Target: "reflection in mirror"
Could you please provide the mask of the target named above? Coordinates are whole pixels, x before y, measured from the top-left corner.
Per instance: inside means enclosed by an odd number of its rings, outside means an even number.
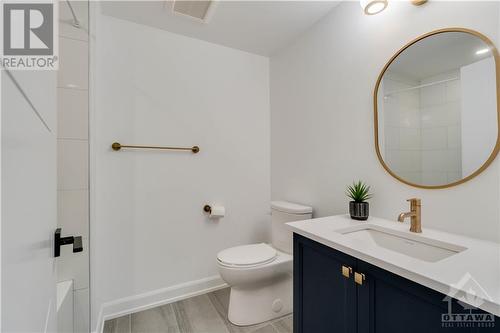
[[[402,51],[389,65],[381,76],[376,94],[377,129],[379,156],[391,173],[401,180],[416,186],[431,187],[443,187],[458,182],[474,174],[493,158],[496,151],[498,132],[496,49],[480,37],[468,32],[456,31],[447,31],[428,36],[419,40]]]

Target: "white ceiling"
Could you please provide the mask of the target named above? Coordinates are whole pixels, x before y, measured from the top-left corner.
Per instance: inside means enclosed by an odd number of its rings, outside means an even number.
[[[340,1],[217,1],[208,23],[203,23],[172,13],[172,3],[167,1],[110,1],[108,2],[101,2],[103,14],[199,39],[261,55],[268,56],[285,46],[300,34],[328,13]]]
[[[440,74],[459,69],[463,66],[467,65],[491,56],[491,53],[480,55],[476,55],[476,51],[489,47],[479,38],[471,34],[458,32],[449,32],[436,35],[423,39],[404,51],[390,66],[388,70],[415,79],[420,80]]]

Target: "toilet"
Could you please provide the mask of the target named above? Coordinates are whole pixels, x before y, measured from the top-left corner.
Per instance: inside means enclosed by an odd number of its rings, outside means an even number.
[[[312,215],[312,208],[310,207],[283,201],[272,201],[271,206],[271,228],[272,244],[261,243],[237,246],[220,251],[217,256],[217,262],[220,275],[231,287],[228,314],[229,321],[235,325],[242,326],[258,324],[291,313],[293,309],[293,285],[292,281],[293,265],[293,233],[286,228],[285,223],[294,221],[310,219]]]

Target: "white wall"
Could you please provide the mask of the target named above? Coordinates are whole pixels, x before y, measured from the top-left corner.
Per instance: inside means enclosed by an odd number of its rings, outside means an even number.
[[[461,130],[463,134],[462,140],[463,170],[464,174],[469,174],[479,168],[483,162],[487,160],[491,151],[495,146],[498,133],[497,120],[493,111],[497,109],[497,102],[495,86],[496,78],[494,70],[495,64],[493,56],[461,68],[461,79],[462,109],[462,123]],[[485,147],[485,150],[477,149],[477,147]]]
[[[95,20],[95,44],[91,45],[94,63],[91,93],[94,97],[91,116],[91,252],[93,323],[97,325],[98,313],[102,307],[104,315],[109,315],[110,307],[122,305],[133,299],[137,306],[144,306],[154,295],[179,284],[210,278],[219,281],[216,260],[217,252],[227,247],[268,240],[270,188],[270,168],[269,59],[102,15],[97,12]],[[200,153],[132,150],[115,152],[109,147],[113,141],[129,144],[200,146]],[[224,204],[228,215],[219,221],[209,221],[201,209],[206,202]]]
[[[404,185],[389,175],[378,162],[374,148],[374,140],[372,95],[375,82],[383,66],[398,49],[421,34],[440,28],[460,26],[480,31],[498,43],[499,4],[495,2],[438,2],[432,1],[421,7],[416,7],[407,2],[391,2],[387,10],[376,16],[364,16],[357,2],[343,3],[291,45],[271,58],[271,103],[272,197],[292,200],[313,205],[316,217],[347,212],[347,199],[344,194],[345,185],[357,179],[363,179],[371,185],[376,196],[370,201],[372,215],[393,219],[401,212],[409,209],[405,199],[416,196],[423,199],[423,227],[431,227],[496,241],[500,240],[499,204],[500,196],[498,159],[480,176],[462,185],[444,190],[423,190]]]

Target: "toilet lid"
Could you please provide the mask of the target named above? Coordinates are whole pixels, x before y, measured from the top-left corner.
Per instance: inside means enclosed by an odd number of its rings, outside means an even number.
[[[245,245],[229,248],[222,251],[218,253],[217,258],[220,262],[226,265],[237,266],[246,266],[264,264],[274,260],[276,258],[277,254],[276,250],[270,246],[264,243],[255,244]]]

